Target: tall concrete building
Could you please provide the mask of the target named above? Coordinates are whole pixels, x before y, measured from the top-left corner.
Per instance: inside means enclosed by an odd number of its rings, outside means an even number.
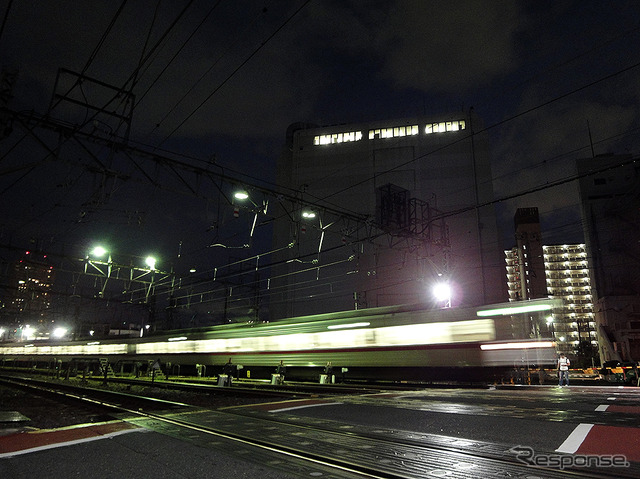
[[[640,242],[639,238],[640,224],[640,164],[629,155],[603,155],[577,161],[585,240],[588,254],[593,267],[591,271],[594,300],[594,314],[600,337],[601,357],[605,360],[640,361]]]
[[[505,252],[508,292],[510,301],[517,301],[548,297],[561,300],[562,307],[553,310],[552,314],[544,321],[540,321],[540,317],[531,316],[529,321],[505,324],[504,328],[511,328],[514,337],[551,338],[556,341],[557,350],[571,357],[576,366],[589,367],[600,363],[598,351],[599,341],[594,317],[589,264],[585,244],[543,245],[538,208],[519,208],[514,217],[516,242],[517,246]]]
[[[6,295],[2,301],[2,308],[0,316],[0,325],[5,325],[15,329],[28,324],[35,332],[38,327],[40,332],[49,330],[52,322],[49,316],[51,304],[51,291],[55,278],[55,272],[46,257],[42,254],[26,251],[19,260],[14,263],[8,275],[7,280],[9,286],[6,290]]]
[[[292,220],[274,224],[274,248],[283,247],[276,253],[270,288],[270,313],[275,318],[432,300],[431,289],[438,281],[447,282],[452,288],[446,304],[487,304],[503,301],[505,293],[493,195],[491,168],[486,134],[473,133],[481,130],[478,117],[472,112],[456,112],[444,115],[321,127],[296,123],[288,129],[286,147],[278,166],[278,184],[292,190],[299,200],[293,204],[280,203],[280,215]],[[305,211],[306,206],[312,208],[314,217]]]
[[[576,367],[588,367],[600,365],[601,360],[599,353],[599,339],[593,311],[593,300],[590,276],[590,265],[587,254],[585,244],[565,244],[561,245],[543,245],[546,282],[549,298],[562,299],[563,307],[553,311],[552,321],[548,325],[556,341],[557,350],[577,359]]]
[[[532,206],[531,208],[519,208],[516,212],[514,220],[516,243],[515,254],[518,260],[518,270],[522,274],[516,277],[512,277],[513,281],[509,285],[509,291],[514,294],[513,300],[543,298],[548,296],[546,285],[543,249],[538,209]],[[512,286],[516,287],[513,291]]]

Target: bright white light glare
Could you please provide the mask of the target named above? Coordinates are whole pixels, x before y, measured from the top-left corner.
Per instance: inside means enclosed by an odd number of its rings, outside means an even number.
[[[437,301],[442,301],[449,300],[451,295],[451,289],[449,284],[445,283],[437,283],[433,288],[433,294]]]
[[[486,344],[481,344],[481,350],[497,350],[520,349],[529,349],[546,348],[550,348],[555,347],[554,343],[550,341],[536,341],[534,342],[508,343]]]
[[[249,196],[247,192],[245,191],[239,191],[235,193],[234,194],[234,198],[241,200],[246,200]]]
[[[177,341],[183,341],[189,339],[185,336],[181,336],[179,337],[174,337],[168,338],[169,343],[170,342]]]
[[[67,329],[63,327],[58,327],[54,329],[53,333],[52,333],[55,338],[61,338],[65,336],[67,332]]]
[[[99,345],[100,343],[99,341],[95,341],[93,342],[88,342],[87,345],[90,346]]]
[[[106,249],[100,246],[97,246],[92,250],[92,254],[99,257],[103,256],[106,252]]]
[[[22,338],[27,340],[32,339],[35,335],[35,329],[33,328],[29,325],[25,325],[23,328],[22,333]]]
[[[486,316],[501,315],[510,315],[514,314],[531,312],[551,310],[554,307],[550,304],[536,304],[534,305],[518,306],[476,311],[477,316],[482,317]]]
[[[315,218],[316,214],[315,212],[311,211],[303,211],[302,216],[303,218],[312,219],[310,218]]]
[[[331,330],[342,329],[346,329],[362,327],[366,327],[370,325],[370,323],[368,322],[361,322],[357,323],[354,323],[342,325],[336,325],[328,326],[327,329]]]
[[[146,258],[145,262],[147,266],[151,269],[155,269],[156,259],[150,256]]]

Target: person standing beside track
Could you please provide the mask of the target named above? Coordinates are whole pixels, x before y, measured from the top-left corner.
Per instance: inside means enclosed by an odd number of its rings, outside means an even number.
[[[223,372],[226,377],[226,381],[225,385],[228,386],[232,386],[233,379],[234,377],[237,373],[237,367],[236,365],[232,363],[232,359],[230,357],[228,361],[223,368]]]
[[[276,384],[281,385],[284,383],[284,379],[286,372],[286,365],[285,365],[283,360],[282,359],[277,367],[275,373],[272,377],[272,384]]]
[[[559,387],[562,387],[564,382],[569,387],[569,372],[570,360],[566,357],[565,357],[564,353],[561,353],[558,362]]]

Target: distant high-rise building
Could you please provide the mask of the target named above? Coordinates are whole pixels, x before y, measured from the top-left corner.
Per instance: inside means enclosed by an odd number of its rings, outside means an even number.
[[[26,251],[22,258],[14,264],[8,279],[9,285],[7,298],[3,313],[4,321],[17,326],[23,323],[28,323],[34,328],[38,325],[44,325],[51,305],[51,297],[50,293],[55,277],[53,268],[42,255]]]
[[[519,271],[524,272],[516,281],[517,287],[514,291],[515,297],[511,299],[531,299],[547,297],[546,281],[544,273],[545,269],[538,208],[532,207],[530,208],[519,208],[516,213],[514,219],[516,242],[516,252],[519,263]]]
[[[553,311],[553,323],[549,324],[557,343],[558,351],[578,358],[582,364],[576,364],[576,366],[589,367],[600,363],[599,350],[599,339],[593,311],[593,301],[590,277],[590,266],[586,250],[585,244],[570,244],[566,245],[543,245],[545,272],[548,294],[550,298],[555,298],[563,300],[563,309]]]
[[[515,217],[515,225],[517,246],[505,252],[508,291],[510,301],[526,300],[547,297],[562,300],[563,307],[554,310],[544,323],[533,317],[527,324],[520,322],[504,326],[512,328],[514,336],[525,335],[532,337],[549,337],[555,339],[558,351],[567,354],[576,359],[576,366],[588,367],[599,363],[598,351],[599,341],[593,313],[593,304],[590,279],[590,270],[585,244],[557,245],[543,245],[538,212],[537,208],[522,208],[517,210]]]
[[[450,304],[488,304],[502,301],[505,295],[495,211],[491,172],[486,133],[474,133],[483,130],[475,113],[456,112],[447,115],[320,127],[303,124],[292,125],[287,132],[287,146],[278,164],[278,184],[296,193],[298,200],[293,203],[282,202],[276,206],[277,217],[290,217],[290,223],[274,223],[274,258],[269,292],[271,316],[275,318],[431,300],[431,288],[437,281],[446,281],[453,287]],[[304,207],[311,207],[315,216],[303,218]]]
[[[604,155],[578,160],[577,164],[585,240],[588,254],[592,267],[591,272],[594,301],[594,312],[600,338],[601,357],[605,360],[640,361],[640,183],[640,164],[629,155]]]

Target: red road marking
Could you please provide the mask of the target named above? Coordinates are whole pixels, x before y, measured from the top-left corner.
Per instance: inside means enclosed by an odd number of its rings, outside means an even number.
[[[640,414],[640,406],[628,406],[612,405],[614,404],[607,406],[609,407],[605,410],[608,412],[616,412],[632,414]]]
[[[90,439],[94,439],[132,429],[140,429],[139,427],[125,422],[116,421],[106,423],[76,426],[70,428],[66,428],[18,433],[0,437],[0,455],[37,448],[50,447],[76,441]]]
[[[579,447],[575,454],[586,455],[625,455],[628,461],[640,462],[640,432],[638,428],[598,425],[594,425],[589,432],[584,440]]]

